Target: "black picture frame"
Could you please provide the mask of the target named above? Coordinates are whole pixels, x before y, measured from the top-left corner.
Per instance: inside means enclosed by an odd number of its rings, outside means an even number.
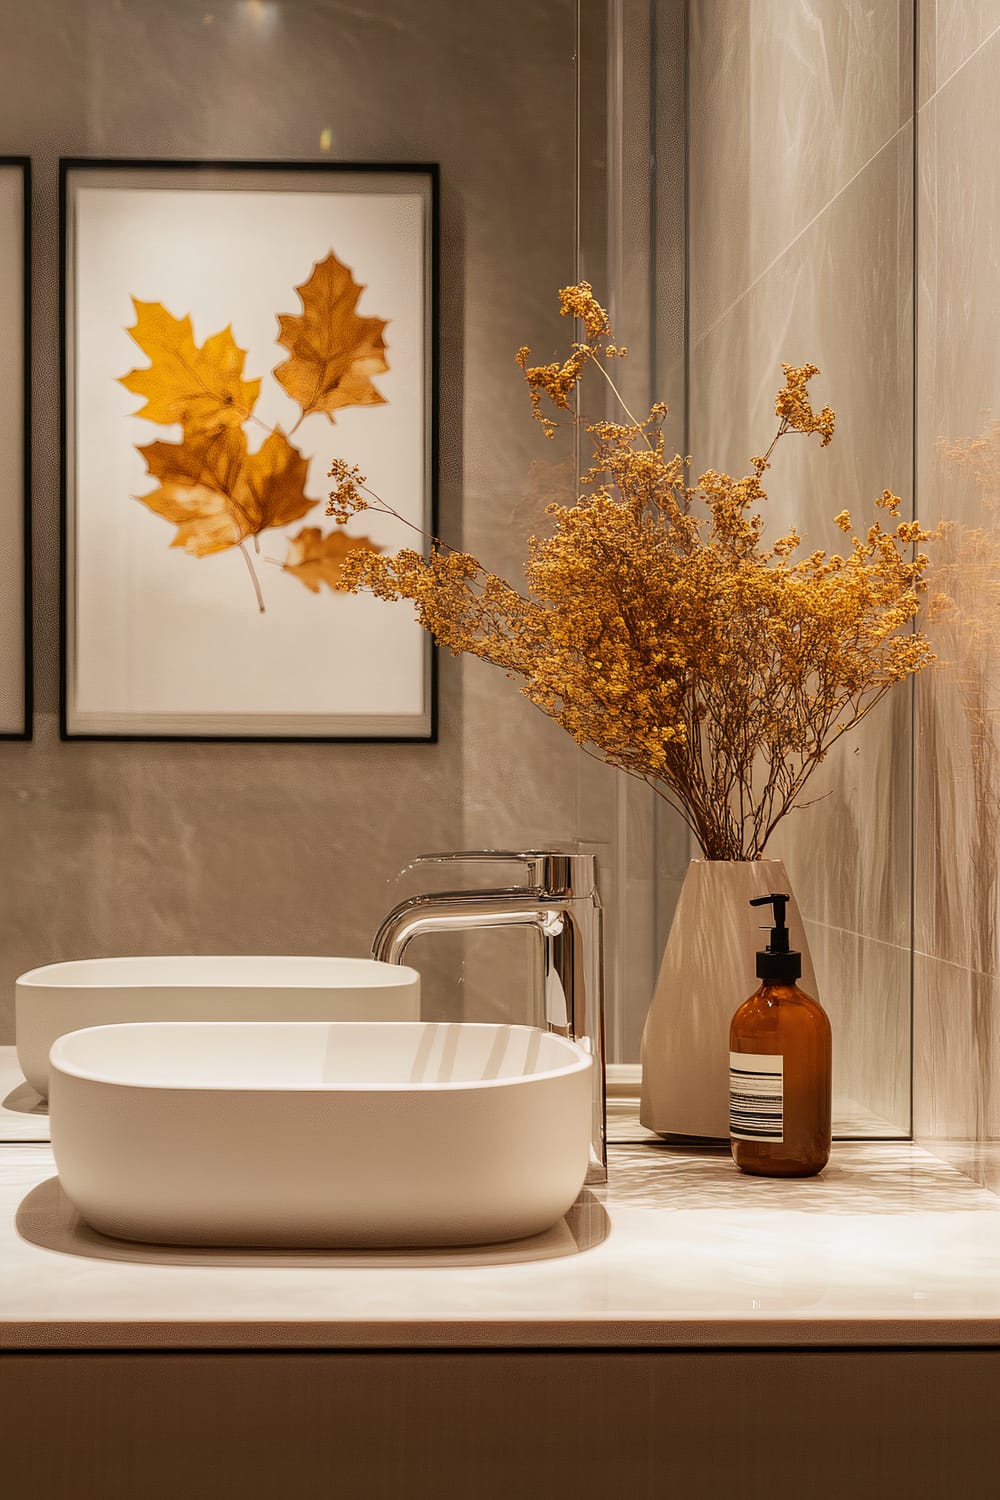
[[[32,178],[30,157],[4,154],[0,158],[0,179],[5,199],[4,218],[10,233],[9,247],[21,261],[13,270],[0,296],[13,299],[2,311],[2,322],[20,331],[8,343],[5,336],[2,347],[12,357],[0,401],[10,403],[10,456],[3,464],[0,503],[8,512],[4,519],[10,546],[9,565],[16,570],[16,584],[21,600],[10,600],[0,572],[0,587],[6,595],[4,606],[10,613],[9,627],[19,620],[20,638],[17,649],[3,652],[1,676],[11,673],[0,690],[0,741],[29,741],[33,735],[31,386],[31,289],[32,267],[31,219]],[[16,456],[15,471],[11,476],[7,463]]]
[[[402,477],[408,476],[412,513],[408,529],[387,517],[357,517],[347,535],[371,535],[382,550],[424,545],[438,523],[438,295],[439,171],[437,163],[351,162],[217,162],[70,157],[60,160],[61,491],[60,738],[221,741],[436,742],[436,651],[407,606],[339,592],[295,574],[291,543],[324,525],[328,460],[342,457],[397,469],[381,498],[402,513]],[[210,551],[212,517],[184,520],[194,488],[189,464],[184,490],[162,472],[190,437],[184,422],[170,427],[146,391],[123,384],[154,369],[144,316],[181,341],[183,320],[199,358],[231,328],[240,381],[270,384],[292,347],[276,338],[300,317],[294,303],[330,256],[353,279],[348,294],[366,328],[383,322],[379,296],[392,307],[381,363],[397,378],[391,399],[378,388],[391,382],[377,366],[363,401],[347,402],[332,424],[321,411],[303,409],[313,452],[295,448],[297,423],[258,423],[254,410],[242,439],[226,427],[210,440],[239,445],[249,467],[265,444],[282,440],[287,472],[304,459],[309,489],[296,491],[314,510],[294,512],[295,539],[268,521],[258,536],[289,543],[288,560],[250,556],[249,536]],[[242,549],[257,596],[243,595],[254,622],[234,614],[234,574],[190,607],[193,578],[223,579],[218,555]],[[275,369],[254,362],[230,305],[255,325],[272,318]],[[335,219],[348,241],[370,247],[373,271],[302,228]],[[119,481],[134,458],[121,456],[121,397],[139,410],[125,411],[130,445],[148,466],[144,492]],[[255,285],[294,256],[298,271],[275,307]],[[175,604],[164,582],[167,565],[155,546],[175,564],[194,550],[201,572],[190,561]],[[286,592],[266,623],[261,582]],[[132,286],[114,270],[130,257],[144,272]],[[115,321],[126,293],[133,299],[135,330]],[[209,325],[203,310],[214,297],[220,308]],[[112,514],[101,488],[106,485],[121,508]],[[174,626],[187,643],[174,660]],[[276,644],[260,649],[261,630],[271,630]],[[259,240],[247,239],[246,225],[262,225]],[[349,707],[351,692],[376,706]],[[156,266],[169,292],[157,298]],[[314,611],[295,635],[307,600]],[[286,645],[302,641],[306,661]],[[217,658],[195,648],[211,641]],[[288,707],[300,686],[304,705]],[[119,404],[107,418],[99,402]],[[165,519],[178,528],[171,542]]]

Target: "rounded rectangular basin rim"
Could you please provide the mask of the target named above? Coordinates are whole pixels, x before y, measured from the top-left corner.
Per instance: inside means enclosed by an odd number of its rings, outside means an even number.
[[[61,1035],[52,1045],[49,1056],[51,1065],[70,1076],[111,1087],[159,1091],[219,1092],[229,1094],[415,1093],[456,1092],[518,1087],[591,1069],[595,1060],[583,1042],[530,1026],[503,1023],[445,1022],[332,1022],[152,1021],[83,1028]],[[365,1080],[356,1082],[304,1083],[285,1080],[272,1083],[257,1081],[243,1083],[230,1079],[204,1077],[193,1081],[181,1077],[151,1081],[124,1078],[75,1063],[63,1055],[75,1038],[105,1032],[152,1033],[195,1029],[208,1025],[214,1030],[312,1030],[364,1026],[405,1028],[461,1025],[465,1029],[531,1032],[550,1037],[570,1054],[565,1065],[552,1069],[497,1078],[422,1082]]]
[[[210,955],[152,955],[116,956],[69,960],[35,967],[17,976],[16,986],[28,989],[138,989],[150,992],[188,987],[224,991],[248,991],[280,989],[325,990],[333,988],[382,988],[419,982],[419,972],[406,965],[381,963],[363,956],[214,954]],[[264,970],[290,965],[290,971],[277,980],[263,972],[258,978],[228,979],[222,976],[225,964],[258,965]],[[296,968],[304,973],[310,963],[329,966],[330,972],[305,981],[294,978]],[[356,965],[359,973],[352,979],[334,983],[335,964]],[[153,972],[154,964],[173,965],[177,973],[144,980],[143,969]],[[199,975],[198,965],[207,966]]]

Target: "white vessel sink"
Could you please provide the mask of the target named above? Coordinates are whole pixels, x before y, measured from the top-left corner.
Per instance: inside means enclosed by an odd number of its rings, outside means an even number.
[[[569,1209],[584,1182],[589,1156],[592,1057],[581,1045],[535,1028],[500,1024],[444,1023],[149,1023],[92,1028],[64,1035],[52,1047],[49,1078],[52,1145],[63,1190],[90,1227],[114,1237],[173,1244],[377,1247],[477,1244],[528,1237],[549,1228]]]
[[[17,1056],[25,1078],[44,1099],[48,1095],[48,1051],[57,1038],[70,1030],[136,1021],[417,1020],[420,1014],[420,979],[414,969],[359,958],[260,956],[153,956],[90,959],[52,964],[29,971],[16,979],[15,1018]]]

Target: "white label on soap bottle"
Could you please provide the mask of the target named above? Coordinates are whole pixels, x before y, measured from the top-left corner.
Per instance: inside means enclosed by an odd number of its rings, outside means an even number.
[[[730,1052],[730,1134],[733,1139],[781,1143],[783,1139],[783,1055],[737,1053]]]

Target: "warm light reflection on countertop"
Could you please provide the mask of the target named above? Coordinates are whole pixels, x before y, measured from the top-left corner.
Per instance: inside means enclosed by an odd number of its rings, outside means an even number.
[[[1000,1343],[1000,1197],[916,1144],[887,1142],[836,1144],[830,1165],[820,1177],[795,1183],[740,1177],[724,1154],[676,1152],[656,1143],[612,1146],[608,1187],[588,1190],[567,1220],[536,1241],[464,1251],[326,1252],[221,1251],[128,1245],[99,1237],[82,1225],[60,1190],[49,1145],[24,1139],[0,1145],[0,1345],[7,1348],[276,1346],[353,1347],[920,1345]]]

